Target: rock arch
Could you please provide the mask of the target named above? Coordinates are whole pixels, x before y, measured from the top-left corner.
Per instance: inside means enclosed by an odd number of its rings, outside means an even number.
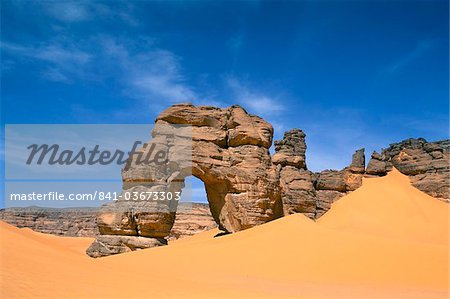
[[[166,151],[169,157],[168,165],[154,167],[143,164],[131,163],[131,167],[122,172],[124,193],[142,193],[160,191],[180,192],[184,186],[184,179],[191,174],[204,182],[211,213],[220,228],[227,232],[235,232],[261,224],[283,216],[279,176],[276,165],[272,164],[269,149],[272,143],[273,129],[271,125],[258,116],[248,114],[241,106],[234,106],[224,109],[204,106],[198,107],[188,104],[179,104],[171,107],[163,112],[157,117],[152,134],[153,138],[147,146]],[[88,250],[88,254],[95,257],[166,244],[165,238],[174,224],[177,201],[132,201],[120,200],[103,206],[97,219],[100,235]],[[136,156],[128,158],[134,162],[139,158]],[[139,149],[145,155],[146,148]]]
[[[366,169],[364,149],[357,150],[354,154],[350,165],[341,170],[326,170],[315,173],[307,169],[305,134],[302,130],[295,129],[285,132],[283,140],[275,141],[275,154],[271,157],[269,149],[272,144],[273,127],[261,118],[247,113],[242,107],[236,105],[225,109],[187,104],[178,104],[167,109],[157,117],[150,142],[129,159],[131,167],[122,170],[123,194],[153,192],[179,192],[183,189],[185,178],[192,175],[204,182],[211,213],[221,230],[228,232],[240,231],[292,213],[301,213],[313,219],[322,216],[337,199],[361,186],[363,176],[383,176],[393,167],[410,177],[414,186],[430,195],[449,201],[449,168],[450,141],[427,142],[424,138],[410,139],[391,145],[380,154],[374,152]],[[96,220],[100,234],[87,251],[88,255],[96,257],[167,244],[166,239],[174,223],[178,202],[173,200],[155,201],[132,201],[120,200],[103,206]],[[140,155],[144,156],[150,145],[168,154],[168,162],[157,166],[136,163]]]

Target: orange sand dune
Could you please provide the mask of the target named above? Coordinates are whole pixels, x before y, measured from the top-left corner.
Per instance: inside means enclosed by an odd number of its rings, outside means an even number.
[[[213,238],[218,231],[214,230],[174,242],[169,246],[150,249],[98,259],[91,259],[84,254],[84,250],[92,240],[88,238],[71,238],[46,235],[0,223],[1,259],[0,298],[7,298],[448,298],[449,275],[448,240],[448,205],[413,188],[406,177],[395,170],[384,178],[365,179],[361,188],[335,203],[330,211],[316,223],[301,215],[293,215],[236,234]]]

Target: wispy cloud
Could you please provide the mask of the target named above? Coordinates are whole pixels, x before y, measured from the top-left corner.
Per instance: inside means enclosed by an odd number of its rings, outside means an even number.
[[[88,8],[87,2],[80,2],[82,1],[76,2],[69,1],[65,2],[49,2],[44,4],[47,12],[53,17],[59,20],[67,22],[76,22],[85,21],[91,19],[91,13]]]
[[[238,61],[239,54],[244,43],[244,35],[242,31],[239,31],[239,32],[232,36],[231,36],[227,42],[227,46],[230,50],[232,63],[231,68],[233,70],[235,69]]]
[[[77,77],[82,75],[84,69],[91,61],[93,57],[92,55],[79,49],[73,44],[52,43],[34,46],[25,46],[2,41],[0,45],[2,51],[8,52],[16,58],[22,58],[35,60],[46,63],[41,71],[42,76],[47,80],[67,83],[71,82],[73,77]]]
[[[1,49],[11,54],[17,58],[25,58],[41,62],[41,74],[43,79],[65,83],[71,83],[75,80],[100,80],[113,74],[119,85],[123,87],[123,95],[131,98],[146,99],[150,100],[157,98],[170,102],[193,101],[198,97],[183,75],[180,60],[174,53],[164,49],[158,48],[150,38],[143,38],[138,41],[134,41],[108,36],[98,36],[76,43],[56,40],[44,45],[32,46],[26,46],[2,42]]]
[[[170,102],[191,101],[195,100],[197,96],[192,87],[188,84],[186,79],[183,75],[180,60],[173,52],[154,46],[151,40],[147,40],[147,48],[135,53],[131,50],[137,46],[133,41],[127,40],[120,40],[110,37],[104,37],[100,39],[102,50],[114,63],[118,64],[122,72],[122,79],[127,86],[125,91],[129,97],[144,99],[158,97],[166,100]]]
[[[41,1],[36,4],[41,6],[46,14],[55,19],[62,22],[67,23],[86,22],[98,18],[107,18],[120,20],[130,25],[136,26],[138,22],[131,14],[134,8],[130,3],[115,3],[120,5],[119,9],[113,9],[109,6],[101,2],[97,2],[85,0],[80,0],[76,1],[71,0],[67,1]]]
[[[68,67],[73,67],[73,65],[78,65],[76,66],[84,65],[90,61],[92,56],[89,54],[80,50],[73,46],[66,47],[60,44],[51,44],[44,47],[35,49],[35,53],[34,56],[39,59],[51,62],[61,66],[70,64]],[[28,49],[28,55],[30,54]],[[33,54],[30,55],[33,56]]]
[[[42,72],[42,76],[46,79],[50,81],[66,83],[71,83],[72,81],[66,76],[57,68],[48,68]]]
[[[405,54],[405,55],[389,66],[387,67],[386,71],[389,73],[394,73],[406,67],[411,63],[422,56],[424,54],[433,47],[433,42],[428,40],[423,40],[425,41],[420,41],[413,50]]]
[[[254,89],[249,88],[248,86],[240,82],[237,78],[233,77],[228,77],[226,80],[228,88],[230,88],[232,92],[236,97],[237,102],[241,104],[251,112],[262,115],[273,115],[282,112],[285,108],[281,101],[275,97],[268,95],[261,91]]]

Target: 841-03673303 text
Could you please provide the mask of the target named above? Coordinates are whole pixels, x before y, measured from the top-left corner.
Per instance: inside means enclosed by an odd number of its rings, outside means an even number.
[[[178,201],[181,197],[181,192],[161,191],[158,192],[154,191],[135,191],[113,192],[109,192],[97,191],[89,193],[73,193],[55,192],[51,191],[44,193],[33,192],[29,193],[12,193],[8,196],[10,201],[97,201],[95,200],[104,201],[113,201],[117,200],[136,201],[158,201],[173,200]]]

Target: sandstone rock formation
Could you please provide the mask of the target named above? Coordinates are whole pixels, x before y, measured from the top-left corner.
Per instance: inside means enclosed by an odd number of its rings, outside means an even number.
[[[305,140],[306,134],[302,130],[298,129],[293,129],[284,133],[284,139],[275,141],[275,153],[272,158],[272,162],[276,165],[287,166],[291,166],[300,169],[307,169],[306,164],[306,145]]]
[[[99,235],[98,227],[96,223],[96,218],[100,208],[55,208],[27,207],[25,208],[9,208],[0,210],[0,220],[21,228],[29,228],[39,232],[63,236],[78,237],[94,237]],[[168,239],[169,241],[194,235],[194,234],[217,227],[217,225],[211,215],[208,204],[198,203],[187,203],[183,202],[178,205],[175,222],[170,232]]]
[[[335,170],[327,170],[317,173],[313,173],[307,169],[306,160],[306,146],[305,139],[306,135],[302,130],[296,129],[292,129],[284,134],[284,139],[275,142],[275,153],[272,160],[273,164],[277,165],[277,169],[279,173],[283,206],[285,215],[295,213],[302,213],[311,218],[316,219],[325,213],[331,206],[333,202],[348,192],[357,189],[362,183],[362,175],[364,172],[365,164],[364,149],[357,150],[352,158],[352,162],[350,166],[339,171]]]
[[[87,250],[86,252],[89,256],[94,257],[100,257],[132,251],[165,245],[167,245],[167,240],[163,238],[151,238],[136,236],[112,235],[99,235],[96,239]]]
[[[153,147],[166,152],[169,158],[167,165],[153,165],[139,164],[137,155],[130,157],[132,166],[128,169],[124,169],[122,175],[124,183],[124,198],[127,192],[180,192],[184,186],[185,176],[194,175],[205,183],[205,187],[212,215],[221,230],[228,232],[234,232],[255,226],[283,216],[277,171],[271,160],[269,149],[272,143],[273,130],[272,126],[259,117],[249,114],[239,106],[222,109],[211,107],[196,107],[189,104],[173,105],[158,116],[152,133],[153,139],[148,143],[147,148]],[[175,200],[157,201],[130,201],[120,200],[103,207],[97,221],[100,233],[109,237],[126,235],[159,239],[167,237],[174,223],[177,204]],[[99,248],[98,239],[87,252],[92,256],[97,256],[95,250]],[[147,149],[141,148],[142,153]]]
[[[212,215],[222,230],[229,232],[233,232],[248,228],[274,219],[282,216],[282,208],[278,181],[275,167],[272,163],[269,148],[272,143],[273,129],[271,125],[258,116],[250,115],[241,106],[232,106],[226,109],[222,109],[210,107],[197,107],[187,104],[173,105],[157,117],[156,127],[161,124],[180,125],[187,124],[192,126],[192,174],[204,182],[207,195]]]
[[[177,210],[176,214],[176,218],[168,239],[169,241],[179,239],[197,234],[197,233],[211,229],[217,227],[216,223],[212,217],[209,206],[208,204],[196,203],[180,203]]]
[[[409,176],[413,185],[420,190],[434,197],[448,200],[450,196],[450,183],[449,179],[450,167],[450,140],[434,142],[428,142],[422,138],[417,139],[409,139],[396,143],[392,144],[387,148],[382,150],[381,154],[374,152],[366,170],[367,175],[383,176],[394,167],[404,174]]]
[[[95,220],[98,212],[98,208],[64,208],[60,209],[54,208],[29,207],[25,208],[10,208],[0,210],[0,219],[14,226],[30,228],[39,232],[57,235],[67,236],[92,237],[98,235],[98,228]]]
[[[349,166],[341,170],[326,170],[316,173],[309,171],[306,164],[306,152],[305,133],[297,128],[286,132],[283,139],[275,142],[275,154],[271,158],[269,150],[272,143],[273,127],[260,117],[249,114],[240,106],[232,106],[225,109],[187,104],[178,104],[167,109],[158,116],[152,133],[153,139],[129,159],[131,166],[122,171],[124,195],[128,192],[140,194],[153,191],[180,192],[184,186],[184,179],[192,174],[204,182],[212,216],[220,229],[231,233],[252,227],[292,213],[303,213],[314,220],[323,215],[337,199],[361,186],[363,175],[383,175],[394,166],[409,176],[416,187],[434,196],[448,198],[448,141],[429,143],[422,139],[411,139],[392,145],[381,154],[373,153],[366,171],[364,149],[356,151]],[[173,200],[155,201],[132,201],[121,200],[103,207],[97,220],[100,236],[86,252],[94,257],[141,248],[164,245],[174,224],[178,202]],[[166,163],[161,165],[138,164],[140,156],[145,156],[147,148],[155,148],[167,153]]]
[[[316,192],[314,184],[315,179],[313,173],[307,170],[306,163],[306,151],[305,134],[302,130],[294,129],[285,133],[282,140],[275,141],[275,153],[272,161],[277,167],[280,179],[281,194],[284,210],[284,214],[303,213],[311,218],[315,218],[316,208]]]
[[[364,173],[365,161],[364,149],[358,149],[353,155],[351,165],[339,171],[333,170],[326,170],[316,174],[316,180],[315,185],[317,189],[317,210],[315,216],[316,219],[323,215],[327,211],[331,208],[331,204],[347,193],[355,190],[362,185],[362,178]]]

